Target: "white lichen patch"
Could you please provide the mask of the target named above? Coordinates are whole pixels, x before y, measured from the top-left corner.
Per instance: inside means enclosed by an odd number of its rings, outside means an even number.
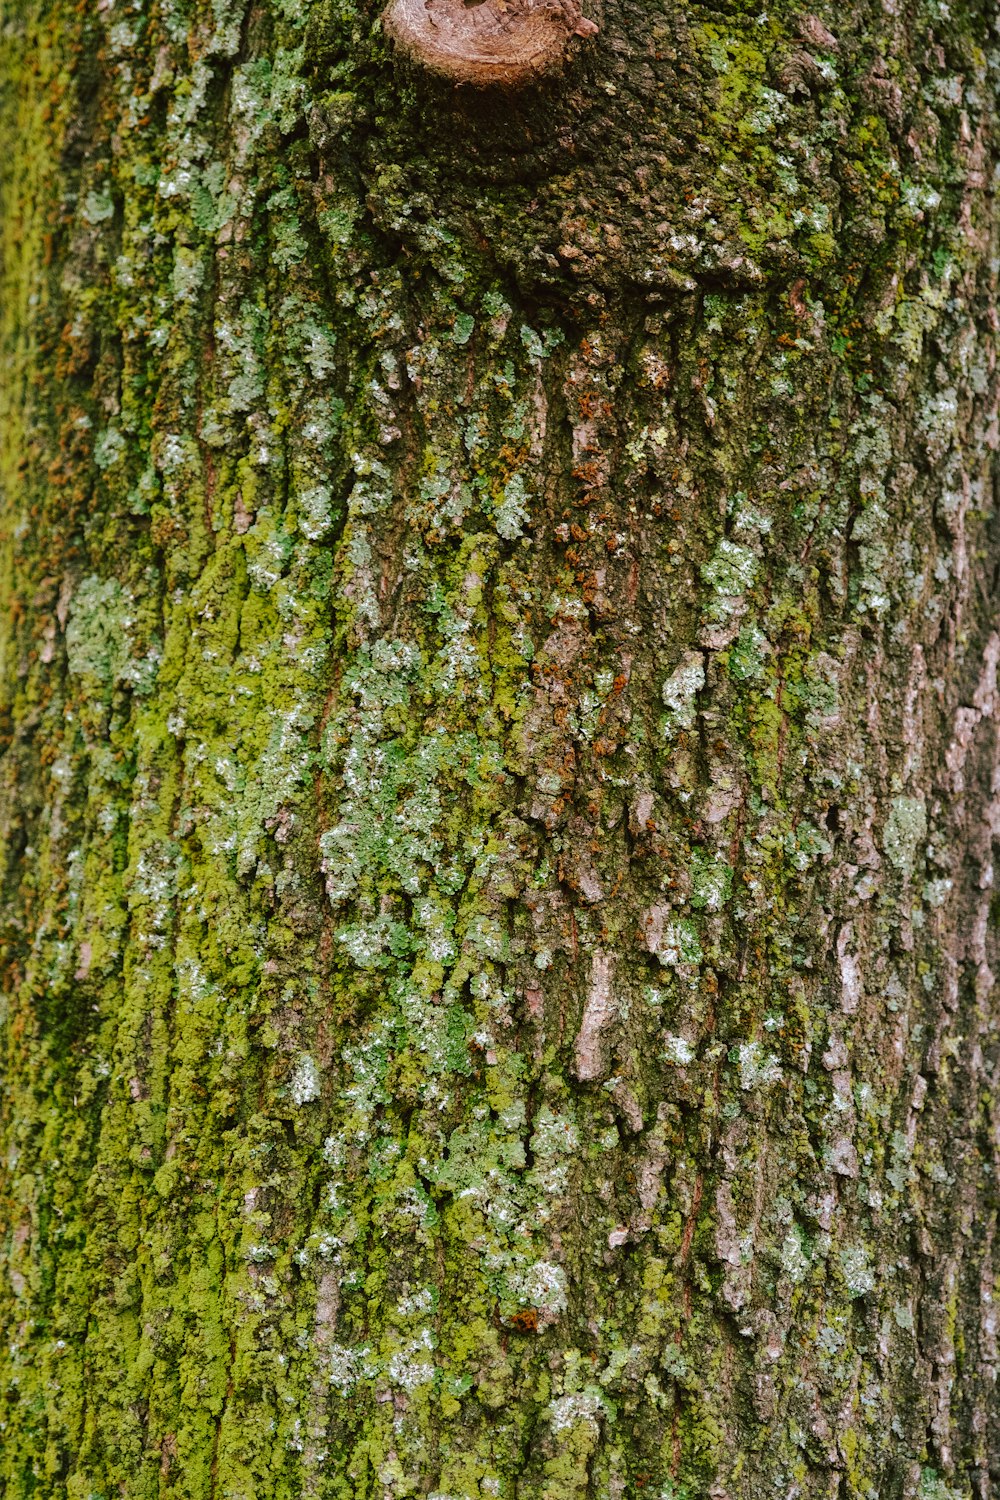
[[[104,470],[111,468],[127,450],[127,445],[125,440],[117,429],[113,427],[108,427],[98,436],[94,446],[94,461],[99,469]]]
[[[432,1310],[435,1304],[435,1293],[433,1288],[425,1287],[416,1293],[404,1296],[397,1302],[395,1311],[399,1317],[406,1317],[424,1314]]]
[[[666,1037],[662,1054],[663,1061],[675,1066],[686,1066],[694,1061],[696,1055],[695,1050],[689,1041],[682,1036],[670,1034]]]
[[[335,1343],[330,1348],[327,1367],[329,1384],[342,1395],[346,1395],[356,1383],[360,1374],[362,1362],[369,1352],[368,1348],[353,1349]]]
[[[752,585],[756,574],[757,560],[753,550],[728,538],[723,538],[718,544],[712,558],[701,569],[702,579],[714,591],[714,597],[709,606],[709,618],[724,619],[732,612],[735,601],[741,598]]]
[[[688,652],[662,685],[661,696],[666,711],[663,717],[662,726],[664,734],[669,736],[679,730],[692,728],[695,721],[697,695],[706,682],[704,660],[701,653]]]
[[[691,866],[691,905],[697,910],[703,909],[713,912],[721,910],[731,894],[733,870],[721,856],[707,857],[695,851]]]
[[[508,1289],[513,1298],[522,1305],[533,1307],[553,1319],[567,1308],[567,1292],[565,1271],[556,1264],[543,1260],[511,1273],[507,1280]]]
[[[852,1299],[864,1296],[875,1288],[875,1276],[864,1247],[854,1246],[843,1249],[840,1253],[840,1261],[846,1284]]]
[[[926,883],[923,888],[922,897],[924,903],[935,909],[944,905],[953,887],[953,882],[950,878],[942,877]]]
[[[530,1145],[533,1154],[537,1157],[542,1157],[573,1152],[578,1146],[579,1137],[577,1129],[573,1122],[565,1117],[556,1113],[546,1103],[539,1111],[535,1119]]]
[[[81,677],[92,677],[105,684],[122,681],[130,647],[129,632],[131,624],[126,599],[117,581],[90,576],[81,581],[72,598],[66,630],[67,657],[70,672]]]
[[[897,796],[892,800],[882,839],[883,848],[890,862],[907,877],[913,871],[918,847],[927,837],[927,819],[925,802],[921,799],[907,796]]]
[[[801,1283],[809,1272],[811,1261],[805,1249],[803,1236],[796,1226],[792,1226],[787,1232],[779,1253],[782,1268],[795,1284]]]
[[[529,498],[523,477],[519,474],[515,474],[507,481],[494,509],[494,523],[500,536],[506,540],[513,540],[521,536],[530,518]]]
[[[300,1106],[320,1098],[320,1075],[316,1062],[310,1054],[302,1053],[298,1058],[289,1083],[289,1094],[293,1102]]]
[[[536,1161],[530,1177],[532,1181],[548,1197],[561,1197],[565,1192],[569,1182],[570,1158],[578,1145],[578,1131],[570,1120],[553,1112],[549,1105],[544,1105],[536,1118],[529,1146]]]
[[[302,491],[298,497],[299,525],[305,536],[311,540],[317,540],[325,535],[330,529],[333,519],[332,511],[333,499],[329,486],[322,484],[316,484]]]
[[[752,1041],[739,1045],[735,1050],[736,1055],[734,1060],[738,1062],[739,1068],[741,1090],[748,1091],[756,1088],[769,1086],[781,1081],[782,1071],[779,1059],[773,1052],[766,1052],[760,1042]]]
[[[392,1385],[407,1391],[432,1383],[437,1373],[436,1366],[427,1356],[434,1346],[434,1337],[431,1329],[423,1329],[417,1339],[411,1341],[402,1349],[393,1354],[385,1364],[385,1375]]]
[[[700,938],[697,927],[692,920],[685,918],[671,918],[671,909],[665,903],[656,903],[647,912],[644,922],[644,939],[647,950],[656,956],[660,964],[665,967],[678,967],[697,964],[701,961],[702,953]]]
[[[548,1412],[548,1416],[552,1432],[556,1434],[569,1430],[579,1423],[583,1423],[595,1432],[599,1430],[601,1419],[606,1410],[604,1400],[599,1391],[592,1388],[560,1397],[551,1403]]]

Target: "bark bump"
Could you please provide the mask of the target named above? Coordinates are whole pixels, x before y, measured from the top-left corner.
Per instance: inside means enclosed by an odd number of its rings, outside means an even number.
[[[596,24],[584,18],[574,0],[546,3],[523,0],[521,4],[508,5],[502,0],[482,0],[467,5],[463,0],[392,0],[383,20],[387,31],[402,49],[425,68],[459,84],[517,88],[561,62],[570,36],[591,36],[598,31]]]

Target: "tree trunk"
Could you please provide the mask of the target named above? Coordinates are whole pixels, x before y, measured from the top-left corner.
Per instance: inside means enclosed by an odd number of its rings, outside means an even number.
[[[1000,1036],[992,851],[1000,830],[998,410],[998,33],[992,0],[853,0],[813,16],[791,2],[631,0],[545,14],[553,50],[523,76],[439,68],[370,0],[6,0],[0,73],[2,260],[0,747],[2,1042],[0,1485],[5,1499],[392,1500],[758,1500],[987,1500],[1000,1489],[997,1323]],[[494,33],[529,24],[488,0]]]

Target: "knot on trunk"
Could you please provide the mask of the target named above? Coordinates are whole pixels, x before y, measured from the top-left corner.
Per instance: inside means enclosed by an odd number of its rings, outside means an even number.
[[[402,50],[425,68],[458,84],[517,88],[550,69],[562,59],[571,36],[592,36],[599,28],[584,16],[575,0],[472,0],[392,0],[384,16],[384,28]]]

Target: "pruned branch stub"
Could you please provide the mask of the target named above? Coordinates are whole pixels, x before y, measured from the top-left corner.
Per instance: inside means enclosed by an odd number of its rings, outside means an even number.
[[[575,0],[484,0],[470,5],[461,0],[392,0],[383,18],[386,31],[406,54],[427,69],[458,84],[516,89],[561,63],[571,36],[591,37],[598,29],[594,22],[585,18]]]

